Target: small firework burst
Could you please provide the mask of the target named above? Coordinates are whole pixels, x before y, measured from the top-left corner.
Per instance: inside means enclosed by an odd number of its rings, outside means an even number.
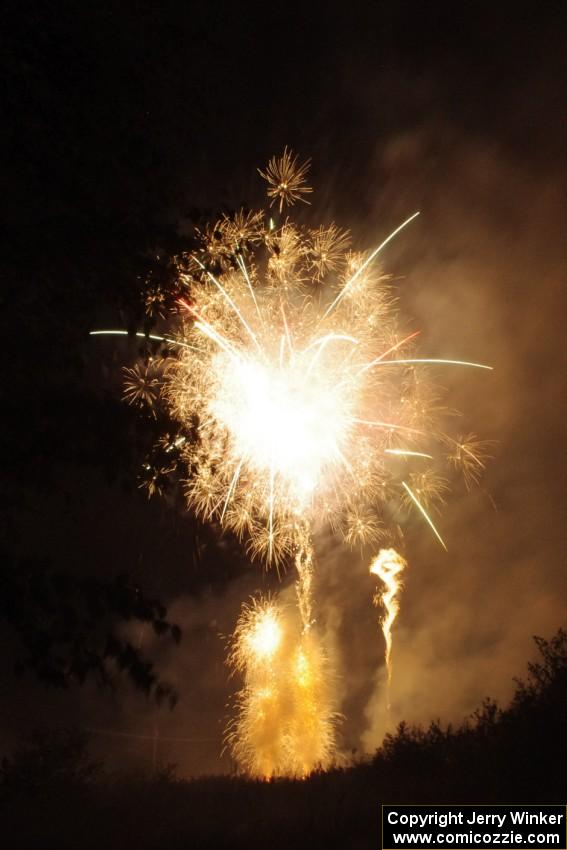
[[[248,211],[240,210],[232,217],[225,215],[220,223],[219,228],[224,240],[226,244],[232,245],[235,252],[258,244],[263,240],[264,230],[263,222],[264,216],[263,211]]]
[[[353,548],[357,546],[361,547],[378,544],[387,537],[387,531],[383,522],[377,517],[376,512],[368,508],[353,507],[349,509],[345,512],[343,534],[345,542]]]
[[[444,504],[450,489],[447,480],[431,469],[427,469],[422,472],[411,472],[408,476],[408,488],[414,496],[426,510],[434,509],[439,512],[440,507]],[[406,491],[402,496],[402,503],[406,509],[411,509],[414,505],[413,500]]]
[[[462,470],[466,485],[468,489],[479,481],[486,467],[486,462],[490,457],[490,452],[494,445],[493,441],[480,440],[473,432],[465,436],[459,436],[454,440],[448,440],[449,452],[447,459],[455,468]]]
[[[285,204],[291,206],[298,200],[306,203],[310,202],[303,196],[312,192],[312,188],[306,185],[305,181],[310,165],[310,160],[305,161],[302,165],[297,165],[297,157],[285,147],[281,157],[271,157],[265,172],[258,169],[259,173],[268,183],[269,187],[267,193],[271,200],[271,206],[278,200],[280,214]]]
[[[144,304],[147,315],[153,320],[161,319],[165,319],[167,314],[167,292],[158,284],[153,284],[148,286],[144,295]]]
[[[345,262],[345,254],[350,242],[350,236],[347,231],[340,230],[333,222],[329,227],[321,226],[311,232],[311,238],[308,250],[308,259],[309,269],[313,271],[315,278],[320,281],[329,271],[337,271]]]
[[[130,404],[142,408],[148,408],[153,412],[154,406],[158,398],[160,391],[161,381],[158,372],[158,368],[152,360],[146,365],[136,363],[133,368],[123,367],[124,379],[124,387],[123,398]]]
[[[278,286],[285,285],[287,281],[294,285],[302,278],[302,270],[300,266],[304,255],[303,244],[300,231],[287,220],[281,227],[268,232],[266,242],[269,253],[268,266],[268,274],[271,280]]]
[[[215,268],[219,268],[225,271],[231,267],[235,250],[235,246],[230,246],[225,237],[224,221],[220,220],[215,223],[206,225],[202,230],[196,230],[202,242],[201,253],[204,262]]]

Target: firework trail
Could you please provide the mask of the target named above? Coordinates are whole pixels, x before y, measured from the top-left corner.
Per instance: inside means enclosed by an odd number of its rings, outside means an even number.
[[[305,523],[297,530],[298,542],[295,557],[295,564],[297,575],[295,588],[298,602],[298,607],[301,620],[303,633],[308,632],[313,622],[312,599],[313,565],[314,554],[309,527]]]
[[[390,709],[390,699],[392,675],[392,626],[399,611],[399,604],[398,595],[402,587],[400,575],[408,564],[396,550],[391,549],[381,549],[370,565],[370,573],[378,576],[387,588],[383,593],[377,592],[374,597],[374,602],[376,606],[382,605],[386,612],[380,621],[386,645],[385,658],[387,673],[387,708]]]
[[[352,251],[349,234],[332,223],[315,229],[298,225],[288,218],[266,220],[263,211],[239,211],[199,230],[199,249],[175,258],[175,292],[161,292],[152,281],[145,298],[151,316],[173,301],[175,328],[147,338],[163,343],[160,355],[125,371],[125,397],[129,403],[152,410],[161,403],[169,418],[168,430],[145,465],[144,483],[150,495],[163,489],[171,475],[183,479],[188,506],[206,522],[215,521],[245,542],[250,555],[271,564],[295,563],[299,622],[293,638],[282,639],[282,649],[258,657],[245,635],[257,626],[258,609],[245,608],[237,630],[236,651],[230,656],[246,681],[230,741],[239,762],[259,775],[308,770],[327,763],[333,748],[333,708],[313,611],[314,554],[311,535],[324,527],[339,533],[351,547],[385,543],[393,518],[414,511],[445,546],[431,515],[448,491],[444,468],[461,468],[468,485],[481,475],[486,446],[474,436],[450,436],[438,425],[443,415],[431,370],[441,366],[491,368],[454,359],[416,357],[414,345],[419,332],[402,328],[390,282],[376,263],[382,249],[418,216],[415,212],[369,252]],[[287,150],[261,173],[268,183],[268,196],[281,212],[312,191],[305,183],[308,167]],[[253,722],[274,733],[272,754],[255,760],[252,750],[265,751],[261,732],[251,732]],[[285,721],[285,747],[274,718],[293,716],[298,722]],[[288,709],[290,703],[301,706],[303,720]],[[262,607],[264,618],[278,609]]]

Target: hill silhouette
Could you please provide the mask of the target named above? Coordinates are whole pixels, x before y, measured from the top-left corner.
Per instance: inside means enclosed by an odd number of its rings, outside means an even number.
[[[88,756],[88,735],[75,729],[38,731],[22,742],[13,754],[3,759],[0,781],[0,819],[3,824],[3,838],[10,848],[36,847],[81,850],[89,848],[152,850],[156,848],[288,848],[378,847],[379,803],[561,803],[565,801],[564,767],[567,754],[567,631],[561,628],[552,639],[535,638],[539,659],[528,664],[526,678],[516,680],[516,690],[510,705],[504,709],[488,698],[471,717],[458,726],[444,726],[435,721],[427,728],[401,723],[374,755],[349,766],[317,772],[305,779],[280,779],[268,782],[254,781],[238,775],[184,779],[178,777],[173,766],[163,767],[155,773],[111,774]]]

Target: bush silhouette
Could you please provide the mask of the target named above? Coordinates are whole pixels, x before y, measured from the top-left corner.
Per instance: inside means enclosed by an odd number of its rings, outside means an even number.
[[[515,696],[505,710],[486,699],[474,714],[458,727],[434,722],[426,729],[401,723],[395,733],[388,735],[375,755],[354,765],[316,772],[305,780],[252,781],[244,777],[211,777],[189,780],[179,778],[171,767],[149,774],[114,775],[103,771],[88,757],[87,739],[78,732],[40,732],[28,738],[2,766],[0,810],[4,838],[11,848],[26,847],[121,850],[131,847],[137,850],[203,848],[318,848],[374,848],[378,846],[379,803],[563,803],[565,791],[567,676],[567,631],[562,629],[549,641],[537,637],[538,661],[529,664],[526,679],[517,681]]]

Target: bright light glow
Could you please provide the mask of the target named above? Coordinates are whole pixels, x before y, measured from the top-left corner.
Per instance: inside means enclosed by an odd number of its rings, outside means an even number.
[[[254,622],[252,627],[247,635],[248,647],[255,658],[260,659],[267,659],[272,658],[280,645],[282,636],[280,624],[273,610],[268,608],[261,612]]]
[[[325,468],[339,463],[349,429],[348,395],[337,391],[331,375],[317,373],[306,381],[307,360],[306,356],[283,368],[276,364],[250,359],[234,358],[218,355],[213,362],[213,370],[219,382],[209,406],[210,414],[231,434],[233,455],[243,458],[248,467],[260,475],[273,472],[300,504],[319,484]]]

